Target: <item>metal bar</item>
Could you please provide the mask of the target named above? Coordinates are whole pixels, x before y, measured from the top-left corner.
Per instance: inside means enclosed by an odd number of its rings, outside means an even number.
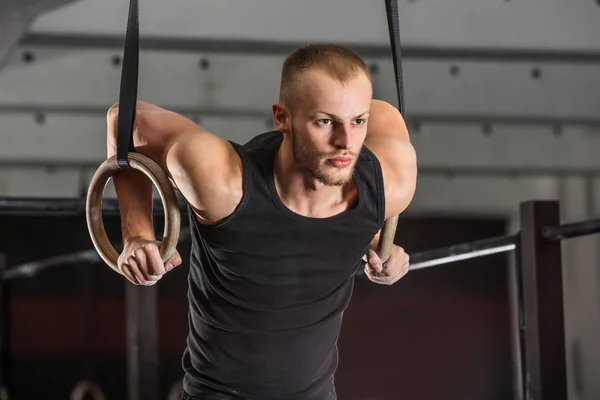
[[[98,263],[102,262],[100,257],[95,249],[88,249],[58,256],[51,257],[44,259],[27,262],[8,268],[3,272],[0,271],[0,279],[9,280],[31,278],[46,270],[60,266],[66,266],[75,264],[90,263]],[[190,229],[186,228],[181,230],[179,239],[180,241],[188,238],[190,234]],[[115,247],[117,251],[123,246],[121,245]]]
[[[518,179],[521,177],[545,177],[550,176],[554,177],[571,176],[582,176],[594,178],[600,176],[600,169],[592,166],[588,167],[558,167],[560,166],[546,167],[518,166],[500,167],[494,167],[475,165],[477,166],[454,166],[450,167],[438,166],[419,166],[419,175],[438,176],[442,175],[449,179],[462,176],[477,177],[500,177],[514,179]],[[2,165],[2,161],[0,161],[0,168]]]
[[[11,338],[11,322],[12,318],[11,301],[9,282],[2,278],[2,274],[6,267],[6,259],[4,254],[0,253],[0,399],[7,399],[11,398],[12,389],[12,373],[11,369],[12,365]]]
[[[80,299],[80,303],[83,309],[83,313],[84,353],[85,357],[82,363],[81,370],[83,377],[90,380],[97,380],[97,370],[98,358],[94,347],[95,339],[94,314],[95,312],[95,289],[93,272],[93,268],[77,268],[76,270],[79,274],[80,281],[78,287]]]
[[[416,270],[460,261],[479,257],[511,251],[515,250],[518,239],[517,234],[493,238],[454,245],[411,255],[411,261],[410,270]]]
[[[523,303],[522,279],[519,266],[521,255],[520,246],[517,246],[509,262],[508,274],[509,294],[512,344],[511,348],[512,352],[513,392],[514,396],[514,400],[526,400],[525,394],[524,363],[524,347],[525,349],[524,336]]]
[[[520,261],[523,289],[524,342],[525,346],[524,380],[526,384],[526,398],[544,400],[567,398],[567,381],[563,292],[561,242],[544,240],[541,233],[544,226],[558,225],[560,218],[560,210],[558,201],[529,201],[520,204],[521,222]]]
[[[108,108],[107,106],[89,106],[67,105],[37,104],[0,104],[0,113],[36,113],[59,114],[82,115],[106,115]],[[172,106],[174,107],[163,106],[165,108],[183,115],[191,115],[200,117],[207,116],[205,117],[242,118],[257,118],[262,119],[272,117],[269,113],[260,110],[246,109],[227,107],[184,107]]]
[[[483,123],[509,125],[521,125],[535,126],[539,125],[552,127],[557,126],[569,126],[600,127],[600,118],[571,116],[541,115],[514,115],[439,113],[420,113],[416,112],[406,117],[407,123],[423,123],[468,124],[479,124]],[[0,113],[19,113],[23,114],[36,113],[82,115],[105,115],[108,107],[103,105],[93,106],[83,106],[68,104],[0,104]],[[271,120],[273,115],[260,109],[222,107],[189,107],[162,105],[163,108],[176,112],[183,115],[199,117],[252,118]]]
[[[85,199],[71,198],[55,198],[51,199],[45,198],[0,198],[0,214],[5,213],[16,214],[37,215],[41,214],[45,215],[64,214],[76,214],[85,215],[86,203]],[[105,199],[103,202],[103,213],[110,215],[120,213],[117,199]],[[153,211],[155,215],[159,215],[163,213],[162,204],[160,200],[156,199],[153,203]],[[180,204],[180,212],[187,213],[187,208],[183,200]]]
[[[574,238],[591,234],[600,233],[600,217],[579,222],[566,224],[555,226],[547,226],[542,229],[542,237],[547,240],[554,241],[559,241],[565,239]]]
[[[134,285],[126,281],[126,307],[127,345],[128,387],[129,396],[127,400],[159,400],[159,365],[157,301],[158,289],[156,285],[150,287]]]
[[[600,52],[593,50],[564,50],[469,47],[455,47],[419,46],[403,45],[402,50],[402,58],[425,59],[471,60],[500,61],[524,61],[547,62],[589,63],[600,63]],[[223,54],[277,55],[286,55],[305,44],[304,42],[290,42],[259,40],[209,39],[172,37],[160,37],[146,36],[140,38],[140,49],[164,51],[216,53]],[[118,35],[101,35],[42,33],[30,33],[22,38],[19,45],[26,46],[46,46],[66,48],[82,48],[87,50],[96,48],[107,49],[121,49],[123,45],[123,38]],[[344,44],[364,57],[387,58],[391,57],[389,44],[378,45],[374,44],[346,43]]]
[[[509,125],[523,125],[534,126],[538,125],[555,127],[556,126],[576,126],[593,127],[600,126],[600,118],[593,118],[570,116],[542,115],[529,115],[475,114],[421,113],[411,113],[411,117],[407,117],[407,122],[420,122],[433,123],[456,124],[479,124],[483,123]]]
[[[101,259],[95,250],[86,250],[78,252],[52,257],[42,260],[38,260],[24,263],[8,269],[2,274],[1,278],[7,280],[31,278],[46,270],[50,269],[57,266],[64,266],[85,263],[93,263],[100,262]]]

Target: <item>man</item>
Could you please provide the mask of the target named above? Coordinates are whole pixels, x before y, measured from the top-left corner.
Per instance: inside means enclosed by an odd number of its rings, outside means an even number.
[[[189,335],[184,357],[184,399],[320,400],[336,398],[333,377],[338,361],[336,344],[344,310],[352,295],[354,273],[361,267],[363,254],[369,257],[365,271],[372,282],[391,285],[408,272],[408,256],[396,245],[385,268],[374,251],[384,220],[402,212],[410,203],[416,186],[416,158],[402,117],[392,105],[372,99],[372,86],[367,67],[357,55],[340,45],[308,45],[292,53],[283,64],[280,99],[271,107],[277,131],[258,135],[244,145],[227,141],[199,127],[189,119],[147,103],[139,102],[133,141],[138,151],[152,158],[164,168],[189,204],[192,246],[189,277]],[[113,178],[121,212],[125,248],[118,261],[119,270],[132,284],[151,285],[182,262],[179,253],[163,264],[159,255],[151,219],[152,184],[135,170],[125,170]],[[108,112],[108,157],[116,155],[116,126],[118,106],[114,105]]]

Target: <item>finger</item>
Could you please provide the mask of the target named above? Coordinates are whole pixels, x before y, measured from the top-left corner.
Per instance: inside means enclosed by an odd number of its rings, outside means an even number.
[[[407,275],[410,270],[410,265],[408,261],[408,259],[405,264],[403,264],[396,275],[392,279],[390,284],[394,284],[395,283],[402,278]]]
[[[129,266],[130,265],[124,264],[123,264],[121,268],[121,270],[124,276],[132,283],[138,285],[139,283],[137,279],[136,279]]]
[[[141,271],[145,278],[149,282],[155,282],[159,280],[162,275],[160,269],[162,269],[162,263],[159,267],[158,274],[156,268],[152,263],[152,258],[147,256],[146,252],[144,249],[145,245],[137,249],[134,254],[139,267],[140,266]]]
[[[377,268],[377,266],[372,264],[367,264],[367,268],[369,268],[369,272],[374,276],[378,275],[383,272],[382,271],[381,268]]]
[[[388,278],[388,282],[390,285],[395,283],[407,274],[402,270],[398,270],[397,272]]]
[[[135,261],[140,268],[147,265],[147,258],[143,248],[143,246],[142,246],[135,250],[131,256]],[[142,268],[145,270],[148,268]],[[144,272],[146,271],[141,271]]]
[[[182,259],[179,253],[176,251],[171,260],[173,267],[176,267],[182,264]]]
[[[135,277],[139,284],[143,285],[147,282],[147,278],[138,264],[134,258],[130,257],[127,263],[131,271],[131,272]]]
[[[146,286],[152,286],[162,278],[162,275],[153,275],[147,272],[148,266],[138,262],[132,258],[130,262],[132,270],[138,271],[133,273],[139,278],[141,276],[140,284]]]
[[[388,278],[370,277],[371,282],[382,285],[388,285],[389,283]]]
[[[148,263],[148,270],[150,274],[155,275],[162,275],[166,272],[164,263],[163,263],[158,246],[153,243],[152,244],[148,244],[144,246],[144,250],[147,257]]]
[[[181,258],[177,252],[165,263],[165,268],[166,272],[170,271],[181,264]]]
[[[390,285],[392,285],[399,281],[399,280],[405,276],[405,274],[397,274],[399,275],[394,278],[394,279],[390,281]]]
[[[379,257],[375,251],[371,249],[369,249],[367,253],[367,257],[368,265],[373,269],[375,273],[379,273],[383,271],[383,267],[381,261]]]
[[[149,269],[148,264],[148,260],[142,246],[136,250],[132,255],[132,259],[134,260],[134,263],[144,278],[145,281],[152,281],[152,273]],[[146,283],[141,283],[144,284]]]
[[[406,254],[404,253],[401,260],[399,260],[400,268],[398,269],[404,273],[407,273],[410,269],[410,257]]]
[[[375,277],[378,276],[378,273],[373,266],[368,263],[366,263],[365,266],[365,273],[371,277]]]
[[[366,264],[370,271],[370,274],[374,277],[381,278],[385,278],[390,276],[390,270],[384,266],[382,267],[381,265],[377,266],[377,265],[374,266],[370,264]]]
[[[150,275],[148,280],[146,281],[145,286],[151,286],[155,284],[161,279],[162,279],[163,275]]]
[[[397,276],[391,272],[394,272],[386,267],[382,272],[376,272],[369,264],[365,264],[365,273],[370,280],[375,283],[385,285],[390,285],[392,280]]]
[[[370,281],[371,281],[378,284],[384,284],[385,277],[382,277],[373,272],[372,268],[367,264],[365,267],[365,273]]]

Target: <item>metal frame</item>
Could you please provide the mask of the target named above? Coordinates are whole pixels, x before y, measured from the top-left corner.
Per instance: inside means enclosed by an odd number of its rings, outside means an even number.
[[[11,398],[12,389],[11,384],[12,380],[11,373],[11,364],[12,360],[10,343],[11,341],[11,306],[10,302],[11,298],[10,293],[9,283],[3,276],[7,266],[4,254],[0,253],[0,398],[5,399]]]
[[[516,249],[518,239],[518,235],[509,235],[496,238],[486,239],[473,242],[455,245],[416,254],[411,256],[411,270],[416,270],[446,264],[459,261],[512,251]]]
[[[523,61],[573,63],[600,63],[600,52],[594,51],[577,51],[504,48],[494,48],[416,46],[404,45],[402,51],[402,59],[471,60],[496,61]],[[147,36],[140,38],[140,49],[165,51],[249,54],[256,55],[277,55],[288,54],[306,43],[300,42],[287,42],[256,40],[198,39],[159,37]],[[20,46],[47,46],[69,48],[83,48],[87,50],[95,48],[123,48],[123,36],[113,35],[83,35],[48,33],[32,33],[25,36],[20,42]],[[357,44],[345,44],[364,57],[387,58],[391,57],[389,45],[369,45]]]
[[[528,116],[524,115],[516,116],[509,115],[440,113],[420,113],[416,112],[406,116],[405,120],[408,124],[423,123],[434,123],[457,124],[517,125],[523,127],[538,126],[555,127],[570,126],[575,127],[596,128],[600,127],[600,118],[590,118],[561,116],[557,117],[552,115],[542,116],[536,115]],[[0,114],[52,114],[105,116],[108,108],[101,106],[58,105],[52,104],[13,104],[0,104]],[[183,115],[196,118],[209,117],[238,118],[253,118],[269,120],[273,117],[270,113],[259,109],[228,107],[187,107],[162,105],[162,107]]]
[[[547,241],[542,234],[544,228],[550,226],[558,226],[560,222],[560,214],[559,203],[554,201],[521,203],[520,267],[522,290],[523,353],[525,393],[528,399],[567,399],[567,381],[563,291],[561,241]],[[586,231],[582,235],[596,232]],[[553,229],[557,231],[563,230],[558,227]]]
[[[27,198],[0,198],[0,214],[22,214],[29,215],[41,213],[45,215],[62,214],[84,214],[86,209],[86,203],[85,199],[71,199],[63,198],[49,199]],[[111,215],[120,213],[117,199],[106,199],[102,201],[103,213]],[[156,214],[162,214],[162,202],[156,198],[153,202],[153,212]],[[183,202],[179,202],[180,213],[187,213],[187,205]],[[63,262],[61,259],[57,264]]]
[[[564,314],[563,307],[561,240],[592,234],[600,233],[600,218],[560,225],[560,203],[556,201],[529,201],[520,204],[520,232],[516,234],[480,240],[411,255],[412,264],[411,269],[415,270],[498,253],[515,252],[517,275],[516,289],[511,292],[516,297],[519,340],[515,345],[520,357],[515,357],[514,371],[520,375],[523,386],[516,398],[533,398],[541,400],[566,399],[567,387]],[[129,396],[131,400],[155,400],[158,392],[157,287],[126,286]],[[0,212],[41,212],[59,215],[63,212],[83,212],[83,200],[15,200],[5,199],[0,201]],[[30,271],[37,264],[44,266],[38,270],[64,265],[66,260],[77,262],[93,260],[88,253],[76,253],[55,259],[43,260],[11,268],[0,275],[0,283],[4,290],[7,280],[37,275],[33,274],[11,274],[16,271]],[[7,327],[6,314],[7,294],[2,291],[3,318],[2,343],[6,344]],[[106,212],[118,212],[117,202],[104,202]],[[0,372],[0,378],[6,382],[7,371],[5,366]],[[9,348],[0,346],[3,358],[9,353]],[[157,215],[162,212],[160,208],[154,208]]]
[[[542,235],[546,240],[553,241],[559,241],[565,239],[573,238],[585,235],[596,233],[600,231],[600,218],[595,218],[584,221],[556,226],[545,226],[542,230]]]
[[[132,285],[126,282],[126,293],[127,321],[126,328],[128,387],[128,400],[159,400],[159,360],[158,337],[158,289],[156,285],[149,287]]]

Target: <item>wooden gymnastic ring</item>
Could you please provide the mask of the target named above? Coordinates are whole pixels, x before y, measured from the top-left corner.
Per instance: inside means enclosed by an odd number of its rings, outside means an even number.
[[[129,152],[128,156],[129,164],[132,168],[143,172],[153,183],[159,192],[164,210],[165,222],[162,241],[160,242],[159,249],[162,260],[166,262],[174,253],[179,239],[180,229],[180,213],[176,195],[168,176],[158,164],[148,157],[136,152]],[[105,188],[110,178],[121,170],[118,165],[116,156],[113,156],[100,165],[91,180],[87,195],[86,210],[87,225],[93,243],[102,260],[115,271],[121,273],[118,268],[118,259],[119,255],[110,242],[105,231],[103,222],[102,203]]]
[[[84,380],[77,383],[71,392],[70,396],[70,400],[82,400],[86,398],[86,395],[90,395],[95,400],[106,400],[106,397],[100,387],[93,382],[88,380]]]
[[[385,221],[381,232],[378,246],[377,253],[383,264],[388,261],[391,255],[392,249],[394,245],[394,241],[396,233],[399,216],[397,215],[392,217]]]

